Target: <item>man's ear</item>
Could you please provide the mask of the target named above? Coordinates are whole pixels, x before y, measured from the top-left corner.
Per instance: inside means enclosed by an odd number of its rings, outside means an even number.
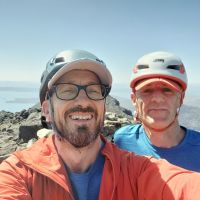
[[[136,104],[136,96],[134,92],[131,92],[131,100],[134,107]]]
[[[50,101],[46,100],[44,101],[43,102],[41,108],[42,115],[45,116],[47,122],[51,122],[51,113],[50,109],[49,102]]]

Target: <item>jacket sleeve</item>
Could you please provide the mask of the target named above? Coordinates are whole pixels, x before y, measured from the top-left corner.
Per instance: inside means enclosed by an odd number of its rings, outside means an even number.
[[[145,162],[142,169],[137,181],[138,185],[138,193],[139,199],[148,199],[161,200],[159,199],[168,200],[180,199],[183,200],[200,200],[200,173],[189,171],[171,164],[165,160],[161,159],[157,160],[153,158],[148,158],[149,160]]]
[[[3,161],[0,165],[0,200],[30,200],[32,199],[30,194],[29,191],[28,181],[29,175],[27,171],[24,166],[23,166],[19,163],[17,158],[14,156],[12,156],[7,159]]]

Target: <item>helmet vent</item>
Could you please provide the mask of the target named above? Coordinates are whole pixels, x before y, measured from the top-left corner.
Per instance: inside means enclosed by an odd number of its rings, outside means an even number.
[[[150,67],[147,65],[138,65],[137,68],[137,69],[141,70],[139,69],[146,69]]]
[[[63,57],[59,57],[55,59],[55,63],[65,62],[63,61],[65,61]]]
[[[168,69],[172,69],[180,71],[180,66],[178,65],[171,65],[167,66]]]
[[[96,57],[96,61],[101,62],[99,63],[103,63],[103,61],[97,58]]]

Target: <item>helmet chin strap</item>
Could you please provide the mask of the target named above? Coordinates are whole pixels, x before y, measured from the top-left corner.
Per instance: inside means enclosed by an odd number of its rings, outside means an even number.
[[[64,136],[62,132],[58,129],[54,119],[54,108],[52,102],[52,100],[49,94],[48,93],[48,97],[50,104],[51,114],[52,120],[51,124],[53,131],[55,131],[58,135],[60,140],[62,140],[60,139],[64,137]]]

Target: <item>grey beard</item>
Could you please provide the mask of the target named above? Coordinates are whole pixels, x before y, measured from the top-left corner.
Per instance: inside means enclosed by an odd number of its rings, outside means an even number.
[[[77,128],[76,133],[72,132],[66,132],[66,130],[63,134],[63,137],[71,144],[75,147],[77,148],[81,148],[87,146],[92,143],[92,142],[96,140],[96,139],[100,134],[102,129],[100,125],[96,127],[96,129],[92,132],[90,131],[88,127],[84,125]]]
[[[72,145],[77,148],[81,148],[87,146],[97,139],[98,135],[99,136],[103,129],[104,122],[104,118],[101,120],[97,121],[96,126],[94,129],[90,130],[90,127],[86,126],[87,125],[78,126],[75,130],[71,130],[69,126],[68,122],[65,121],[64,123],[60,122],[56,123],[55,120],[51,124],[52,127],[54,131],[58,133],[61,137],[65,139]],[[68,110],[65,114],[65,119],[66,119],[68,114],[74,112],[93,112],[94,114],[95,119],[97,120],[97,112],[92,108],[91,107],[83,108],[80,106]],[[54,115],[53,118],[54,120]]]

